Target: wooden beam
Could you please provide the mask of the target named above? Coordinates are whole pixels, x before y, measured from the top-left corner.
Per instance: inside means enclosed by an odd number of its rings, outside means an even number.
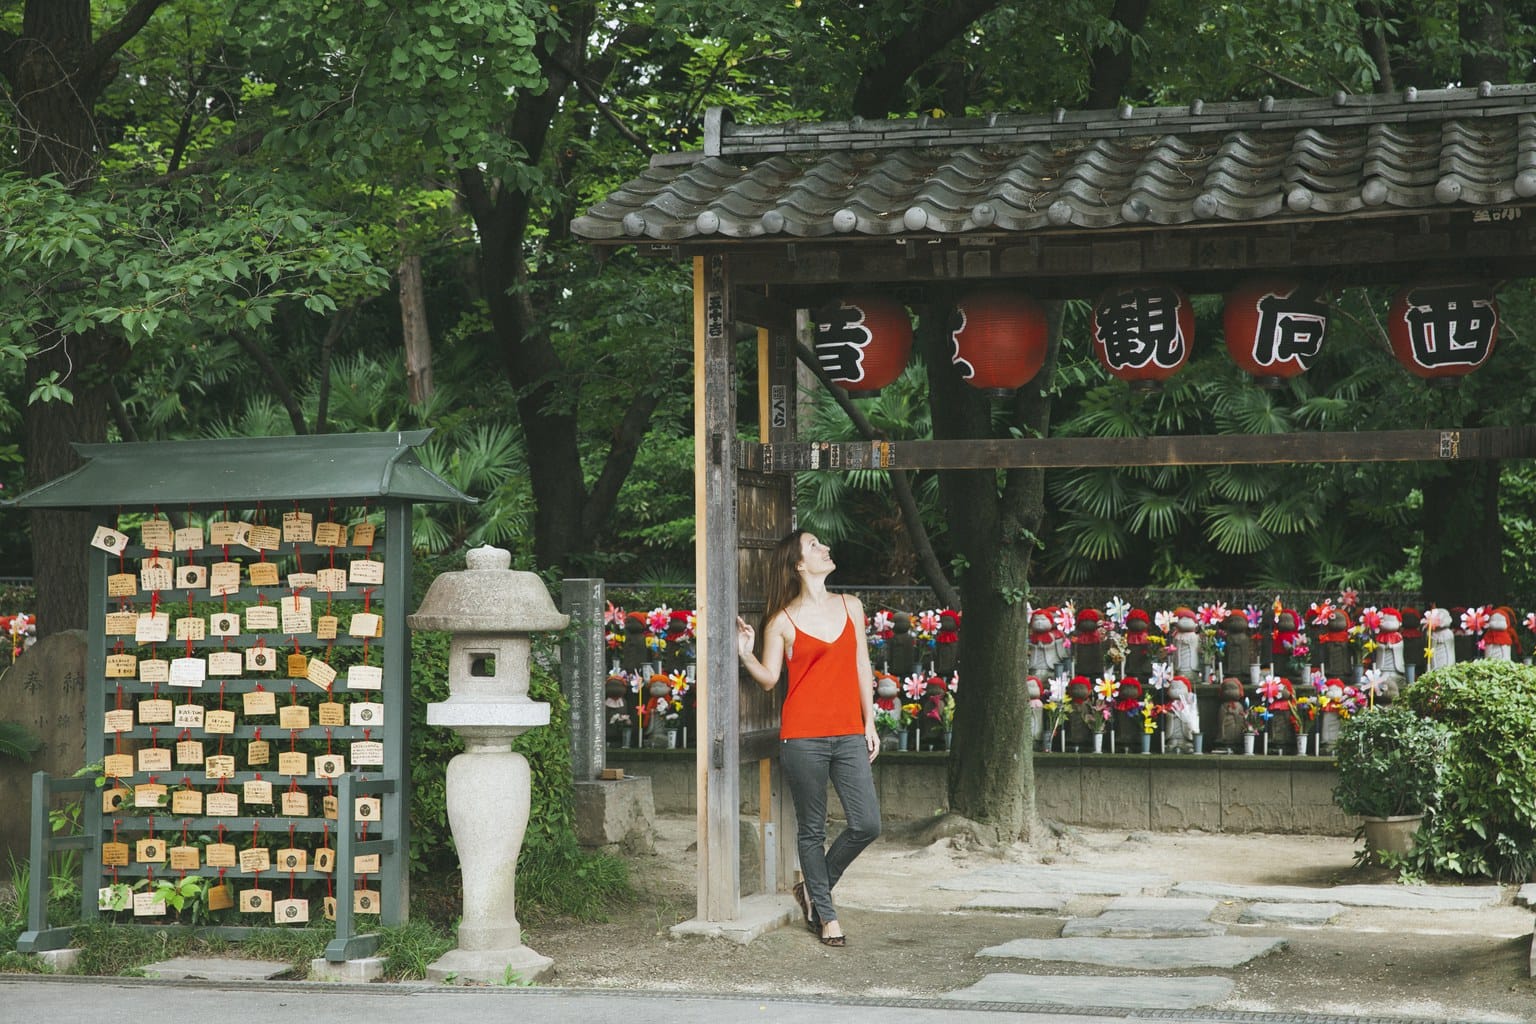
[[[946,469],[1067,468],[1137,466],[1308,463],[1344,463],[1518,459],[1536,457],[1536,427],[1299,433],[1264,435],[1193,435],[1117,438],[982,439],[882,442],[800,442],[741,446],[742,467],[762,472],[845,471],[873,468]]]
[[[735,921],[740,912],[740,759],[737,738],[740,702],[735,635],[738,598],[736,479],[734,343],[730,334],[729,271],[726,257],[717,255],[694,260],[694,343],[696,574],[699,613],[696,637],[698,675],[696,686],[699,726],[696,767],[698,840],[697,918],[703,922]]]
[[[731,298],[732,318],[737,322],[764,328],[792,331],[795,327],[796,309],[763,295],[761,290],[741,288],[734,291]]]

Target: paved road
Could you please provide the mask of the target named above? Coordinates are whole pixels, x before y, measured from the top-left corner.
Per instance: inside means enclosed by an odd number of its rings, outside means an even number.
[[[985,1024],[1006,1020],[1038,1024],[1069,1022],[1075,1024],[1332,1024],[1427,1024],[1425,1018],[1379,1017],[1208,1011],[1124,1010],[994,1003],[983,1006],[945,1000],[899,999],[766,999],[758,997],[546,989],[476,989],[418,985],[349,985],[318,983],[268,982],[244,985],[41,976],[0,976],[0,1021],[33,1024],[80,1024],[87,1021],[216,1020],[221,1024],[264,1024],[300,1020],[331,1022],[361,1020],[373,1024],[484,1024],[489,1020],[534,1024],[723,1024],[833,1019],[842,1024]],[[1440,1017],[1439,1024],[1460,1024]]]

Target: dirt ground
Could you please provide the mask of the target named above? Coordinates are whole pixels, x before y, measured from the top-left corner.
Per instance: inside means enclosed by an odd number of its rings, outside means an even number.
[[[670,926],[695,916],[694,819],[658,819],[655,853],[631,858],[633,877],[648,899],[600,924],[548,923],[528,932],[527,944],[556,962],[555,986],[881,997],[936,997],[974,983],[988,973],[1022,973],[1070,975],[1129,973],[1098,967],[977,957],[981,948],[1018,938],[1058,936],[1062,915],[962,909],[975,894],[931,888],[934,879],[1005,861],[1162,873],[1180,880],[1309,885],[1391,882],[1392,875],[1353,865],[1354,841],[1331,837],[1064,830],[1036,843],[992,852],[958,837],[935,839],[922,825],[892,826],[850,869],[835,893],[849,946],[828,950],[798,925],[779,928],[743,946],[724,939],[671,938]],[[1285,938],[1286,948],[1231,971],[1191,970],[1190,975],[1225,974],[1237,983],[1224,1009],[1434,1017],[1509,1023],[1536,1020],[1536,984],[1529,976],[1533,913],[1512,903],[1512,885],[1500,906],[1476,912],[1350,909],[1325,928],[1236,925],[1241,905],[1222,904],[1212,918],[1232,925],[1228,933]],[[1067,906],[1067,914],[1096,914],[1105,899],[1083,896]],[[1084,989],[1082,1003],[1092,1005],[1092,991]]]

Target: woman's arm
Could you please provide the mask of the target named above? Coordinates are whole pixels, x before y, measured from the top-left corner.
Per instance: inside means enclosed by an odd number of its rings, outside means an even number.
[[[782,623],[784,617],[781,612],[765,628],[763,656],[761,661],[754,655],[755,630],[738,615],[738,651],[741,662],[755,682],[765,691],[772,691],[777,685],[783,668],[784,642]]]

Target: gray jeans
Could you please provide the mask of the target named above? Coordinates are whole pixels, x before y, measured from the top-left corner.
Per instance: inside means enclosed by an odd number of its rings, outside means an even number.
[[[880,813],[864,734],[781,740],[780,762],[798,818],[797,840],[799,857],[808,897],[818,918],[824,923],[838,919],[831,900],[831,891],[854,858],[881,834]],[[839,797],[848,826],[826,847],[827,793],[829,781]]]

